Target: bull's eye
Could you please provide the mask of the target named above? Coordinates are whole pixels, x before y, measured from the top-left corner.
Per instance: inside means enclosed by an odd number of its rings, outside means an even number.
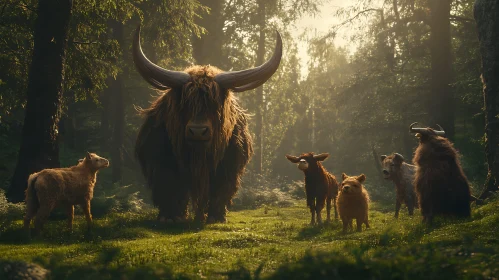
[[[393,163],[391,163],[390,166],[395,166],[395,164]]]

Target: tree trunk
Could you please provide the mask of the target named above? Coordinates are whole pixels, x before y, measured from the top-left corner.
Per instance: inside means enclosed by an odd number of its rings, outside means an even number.
[[[122,181],[123,151],[125,121],[124,98],[124,85],[123,76],[125,75],[125,71],[123,68],[123,72],[118,74],[115,80],[112,80],[109,89],[111,94],[114,107],[113,124],[113,132],[111,153],[112,179],[113,183]],[[114,39],[116,39],[123,51],[124,41],[124,25],[120,22],[112,22],[111,25],[113,32]]]
[[[430,12],[430,25],[431,31],[430,40],[431,62],[431,90],[428,99],[429,119],[430,123],[428,125],[433,127],[437,124],[440,124],[446,132],[446,137],[452,140],[454,139],[454,98],[451,86],[452,78],[452,55],[450,18],[451,4],[452,0],[429,0]]]
[[[24,200],[24,192],[27,187],[27,180],[29,175],[45,168],[59,167],[59,149],[57,139],[60,114],[60,107],[62,95],[62,83],[64,75],[64,68],[69,25],[72,8],[72,0],[39,0],[37,10],[37,17],[34,30],[34,46],[28,81],[27,96],[27,103],[21,143],[17,165],[7,195],[9,200],[13,202],[20,202]]]
[[[222,0],[205,0],[202,4],[210,8],[209,14],[204,14],[195,22],[199,25],[203,27],[207,30],[207,34],[202,34],[200,39],[194,34],[192,38],[193,52],[193,56],[197,64],[204,65],[210,64],[223,69],[225,66],[226,58],[222,58],[223,34],[223,29],[224,21],[222,17],[222,12],[224,1]]]
[[[254,158],[255,166],[257,174],[262,174],[263,166],[263,151],[264,145],[263,136],[264,132],[263,127],[263,115],[265,109],[264,102],[264,96],[263,85],[256,89],[256,98],[255,129],[255,146],[256,146]],[[263,64],[265,53],[265,27],[266,23],[265,6],[264,0],[258,0],[258,14],[259,20],[260,34],[258,44],[257,56],[256,65],[260,65]]]
[[[474,17],[477,23],[478,35],[480,43],[480,51],[482,58],[482,77],[486,119],[485,128],[486,137],[485,144],[485,150],[488,167],[488,174],[485,189],[480,198],[484,199],[489,196],[490,192],[498,190],[499,168],[499,121],[497,117],[499,114],[499,16],[499,2],[496,0],[476,0],[474,7]]]
[[[110,87],[113,81],[113,77],[109,77],[107,83],[108,87],[101,93],[100,100],[102,107],[101,117],[100,132],[101,141],[100,145],[100,149],[101,153],[108,152],[109,150],[109,140],[112,136],[110,132],[112,128],[110,119],[112,115],[111,101],[111,97],[112,93]]]

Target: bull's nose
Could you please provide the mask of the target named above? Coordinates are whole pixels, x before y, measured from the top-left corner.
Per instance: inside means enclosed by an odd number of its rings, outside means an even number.
[[[189,130],[189,132],[192,136],[197,137],[201,137],[205,135],[207,133],[208,129],[207,127],[190,127]]]
[[[188,140],[195,141],[209,141],[211,137],[210,129],[208,126],[200,125],[190,125],[192,126],[187,126],[186,136]]]
[[[389,175],[389,172],[387,170],[383,170],[383,174],[388,175]]]

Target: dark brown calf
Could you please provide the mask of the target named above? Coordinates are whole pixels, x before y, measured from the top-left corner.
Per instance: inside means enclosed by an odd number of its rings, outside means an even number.
[[[294,156],[286,155],[286,158],[293,163],[298,163],[298,168],[304,172],[305,176],[305,187],[307,199],[307,205],[310,209],[311,215],[311,225],[315,224],[315,216],[317,216],[317,223],[322,224],[321,212],[324,207],[324,205],[327,201],[327,218],[326,222],[330,221],[331,202],[334,200],[335,219],[338,219],[338,216],[336,206],[336,198],[338,194],[338,183],[334,175],[330,173],[322,166],[321,161],[323,161],[330,155],[326,153],[315,155],[312,153],[305,153],[298,157]]]

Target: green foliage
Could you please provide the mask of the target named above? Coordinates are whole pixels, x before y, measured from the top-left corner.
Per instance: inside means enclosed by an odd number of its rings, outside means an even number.
[[[18,220],[23,217],[25,211],[25,207],[24,203],[18,203],[16,204],[8,202],[5,196],[5,192],[0,188],[0,238],[2,233],[6,228],[10,227],[13,222]]]

